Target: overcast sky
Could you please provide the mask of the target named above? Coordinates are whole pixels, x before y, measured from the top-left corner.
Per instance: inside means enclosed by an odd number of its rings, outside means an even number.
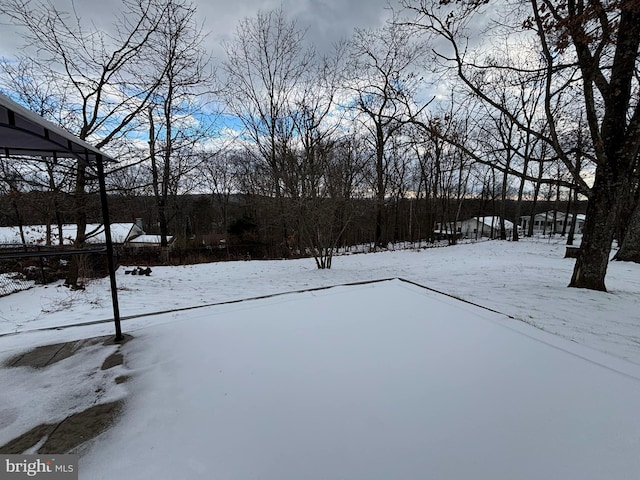
[[[259,11],[266,11],[276,9],[281,5],[290,18],[298,20],[300,28],[308,28],[307,38],[320,52],[327,51],[333,42],[350,36],[355,27],[366,28],[375,28],[383,25],[389,14],[387,7],[390,0],[212,0],[192,0],[197,7],[199,19],[203,22],[205,31],[209,32],[208,44],[213,55],[220,62],[222,53],[219,45],[223,39],[232,37],[240,20],[246,17],[253,17]],[[87,24],[93,22],[102,27],[108,27],[121,5],[121,0],[76,0],[76,10]],[[0,14],[3,33],[0,37],[0,56],[11,57],[16,54],[21,44],[21,39],[14,35],[7,23],[8,19]],[[70,11],[71,0],[50,0],[58,9]],[[35,3],[43,0],[31,0]]]

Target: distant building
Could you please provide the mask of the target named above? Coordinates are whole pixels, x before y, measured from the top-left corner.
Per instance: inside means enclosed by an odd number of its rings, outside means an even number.
[[[73,246],[77,232],[77,224],[63,224],[62,229],[62,238],[60,238],[58,226],[54,225],[49,226],[43,225],[26,225],[22,227],[22,234],[19,227],[14,226],[8,227],[0,227],[0,247],[20,247],[25,246],[29,247],[46,246]],[[147,235],[143,229],[141,219],[137,219],[135,223],[111,223],[110,228],[112,241],[115,246],[156,247],[160,245],[160,235]],[[106,242],[104,224],[86,224],[86,245],[104,245]],[[173,241],[173,237],[168,237],[169,244]]]
[[[566,215],[564,212],[550,210],[552,211],[541,212],[535,215],[533,221],[533,235],[546,235],[558,233],[562,233],[565,227],[565,218],[566,220],[566,231],[568,233],[573,216],[573,214]],[[586,218],[584,214],[576,214],[576,233],[581,233]],[[520,226],[525,233],[528,232],[529,226],[531,220],[530,216],[520,217]]]
[[[77,224],[63,224],[62,229],[62,239],[60,238],[58,226],[52,224],[49,228],[45,225],[26,225],[22,227],[22,235],[19,227],[14,226],[8,227],[0,227],[0,245],[9,246],[17,246],[21,245],[32,246],[43,246],[47,245],[56,246],[62,245],[69,246],[73,245],[77,232]],[[122,245],[145,233],[138,223],[112,223],[110,229],[113,245]],[[104,226],[100,224],[86,224],[86,244],[101,245],[106,243]],[[47,228],[50,229],[47,235]],[[46,242],[48,237],[50,241]]]
[[[460,232],[463,238],[473,239],[488,238],[500,238],[500,216],[488,216],[486,217],[476,217],[460,222]],[[511,238],[513,234],[514,223],[508,220],[504,221],[507,238]]]

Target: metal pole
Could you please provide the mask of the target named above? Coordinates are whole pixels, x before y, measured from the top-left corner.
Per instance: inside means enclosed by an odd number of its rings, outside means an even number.
[[[115,341],[120,341],[124,339],[121,329],[115,269],[113,247],[110,229],[110,224],[108,204],[104,171],[103,160],[101,155],[96,155],[96,160],[99,184],[103,221],[105,233],[105,238],[107,259],[109,274],[114,318],[115,330]]]

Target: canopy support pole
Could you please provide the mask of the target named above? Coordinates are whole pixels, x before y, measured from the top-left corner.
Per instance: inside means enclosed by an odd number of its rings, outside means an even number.
[[[124,338],[122,334],[121,328],[118,297],[117,291],[116,274],[113,245],[111,236],[108,200],[106,189],[103,160],[102,155],[96,155],[96,164],[98,176],[101,202],[103,221],[105,234],[106,252],[110,282],[111,293],[115,328],[115,342],[122,341]]]

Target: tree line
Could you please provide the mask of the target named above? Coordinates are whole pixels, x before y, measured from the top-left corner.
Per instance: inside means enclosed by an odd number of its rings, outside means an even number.
[[[401,0],[380,29],[355,29],[350,37],[336,43],[332,52],[317,52],[305,37],[305,28],[280,9],[258,13],[241,21],[232,37],[221,45],[225,56],[217,65],[208,53],[204,26],[198,23],[196,7],[185,0],[125,0],[111,30],[101,30],[50,5],[23,0],[0,0],[3,15],[22,27],[26,53],[1,61],[0,80],[4,92],[119,159],[107,174],[112,195],[154,198],[154,220],[165,246],[182,197],[194,193],[211,195],[220,211],[217,229],[228,230],[239,214],[232,201],[240,197],[256,216],[262,210],[276,244],[286,253],[294,248],[313,254],[319,268],[330,268],[333,251],[348,238],[365,238],[378,247],[415,233],[418,224],[422,238],[433,239],[435,229],[455,225],[472,199],[501,217],[502,238],[507,238],[504,222],[531,213],[531,201],[562,202],[570,213],[583,200],[588,201],[580,251],[569,286],[605,290],[606,269],[614,240],[619,243],[618,260],[640,261],[639,151],[640,131],[638,52],[640,41],[640,1],[634,0],[598,2],[536,0],[520,1]],[[37,192],[63,193],[78,225],[77,247],[84,244],[90,193],[96,188],[93,167],[53,158],[21,159],[1,157],[0,188],[13,201],[12,214],[19,220],[21,194]],[[53,225],[61,224],[61,199],[41,206]],[[78,281],[72,267],[68,282]]]

